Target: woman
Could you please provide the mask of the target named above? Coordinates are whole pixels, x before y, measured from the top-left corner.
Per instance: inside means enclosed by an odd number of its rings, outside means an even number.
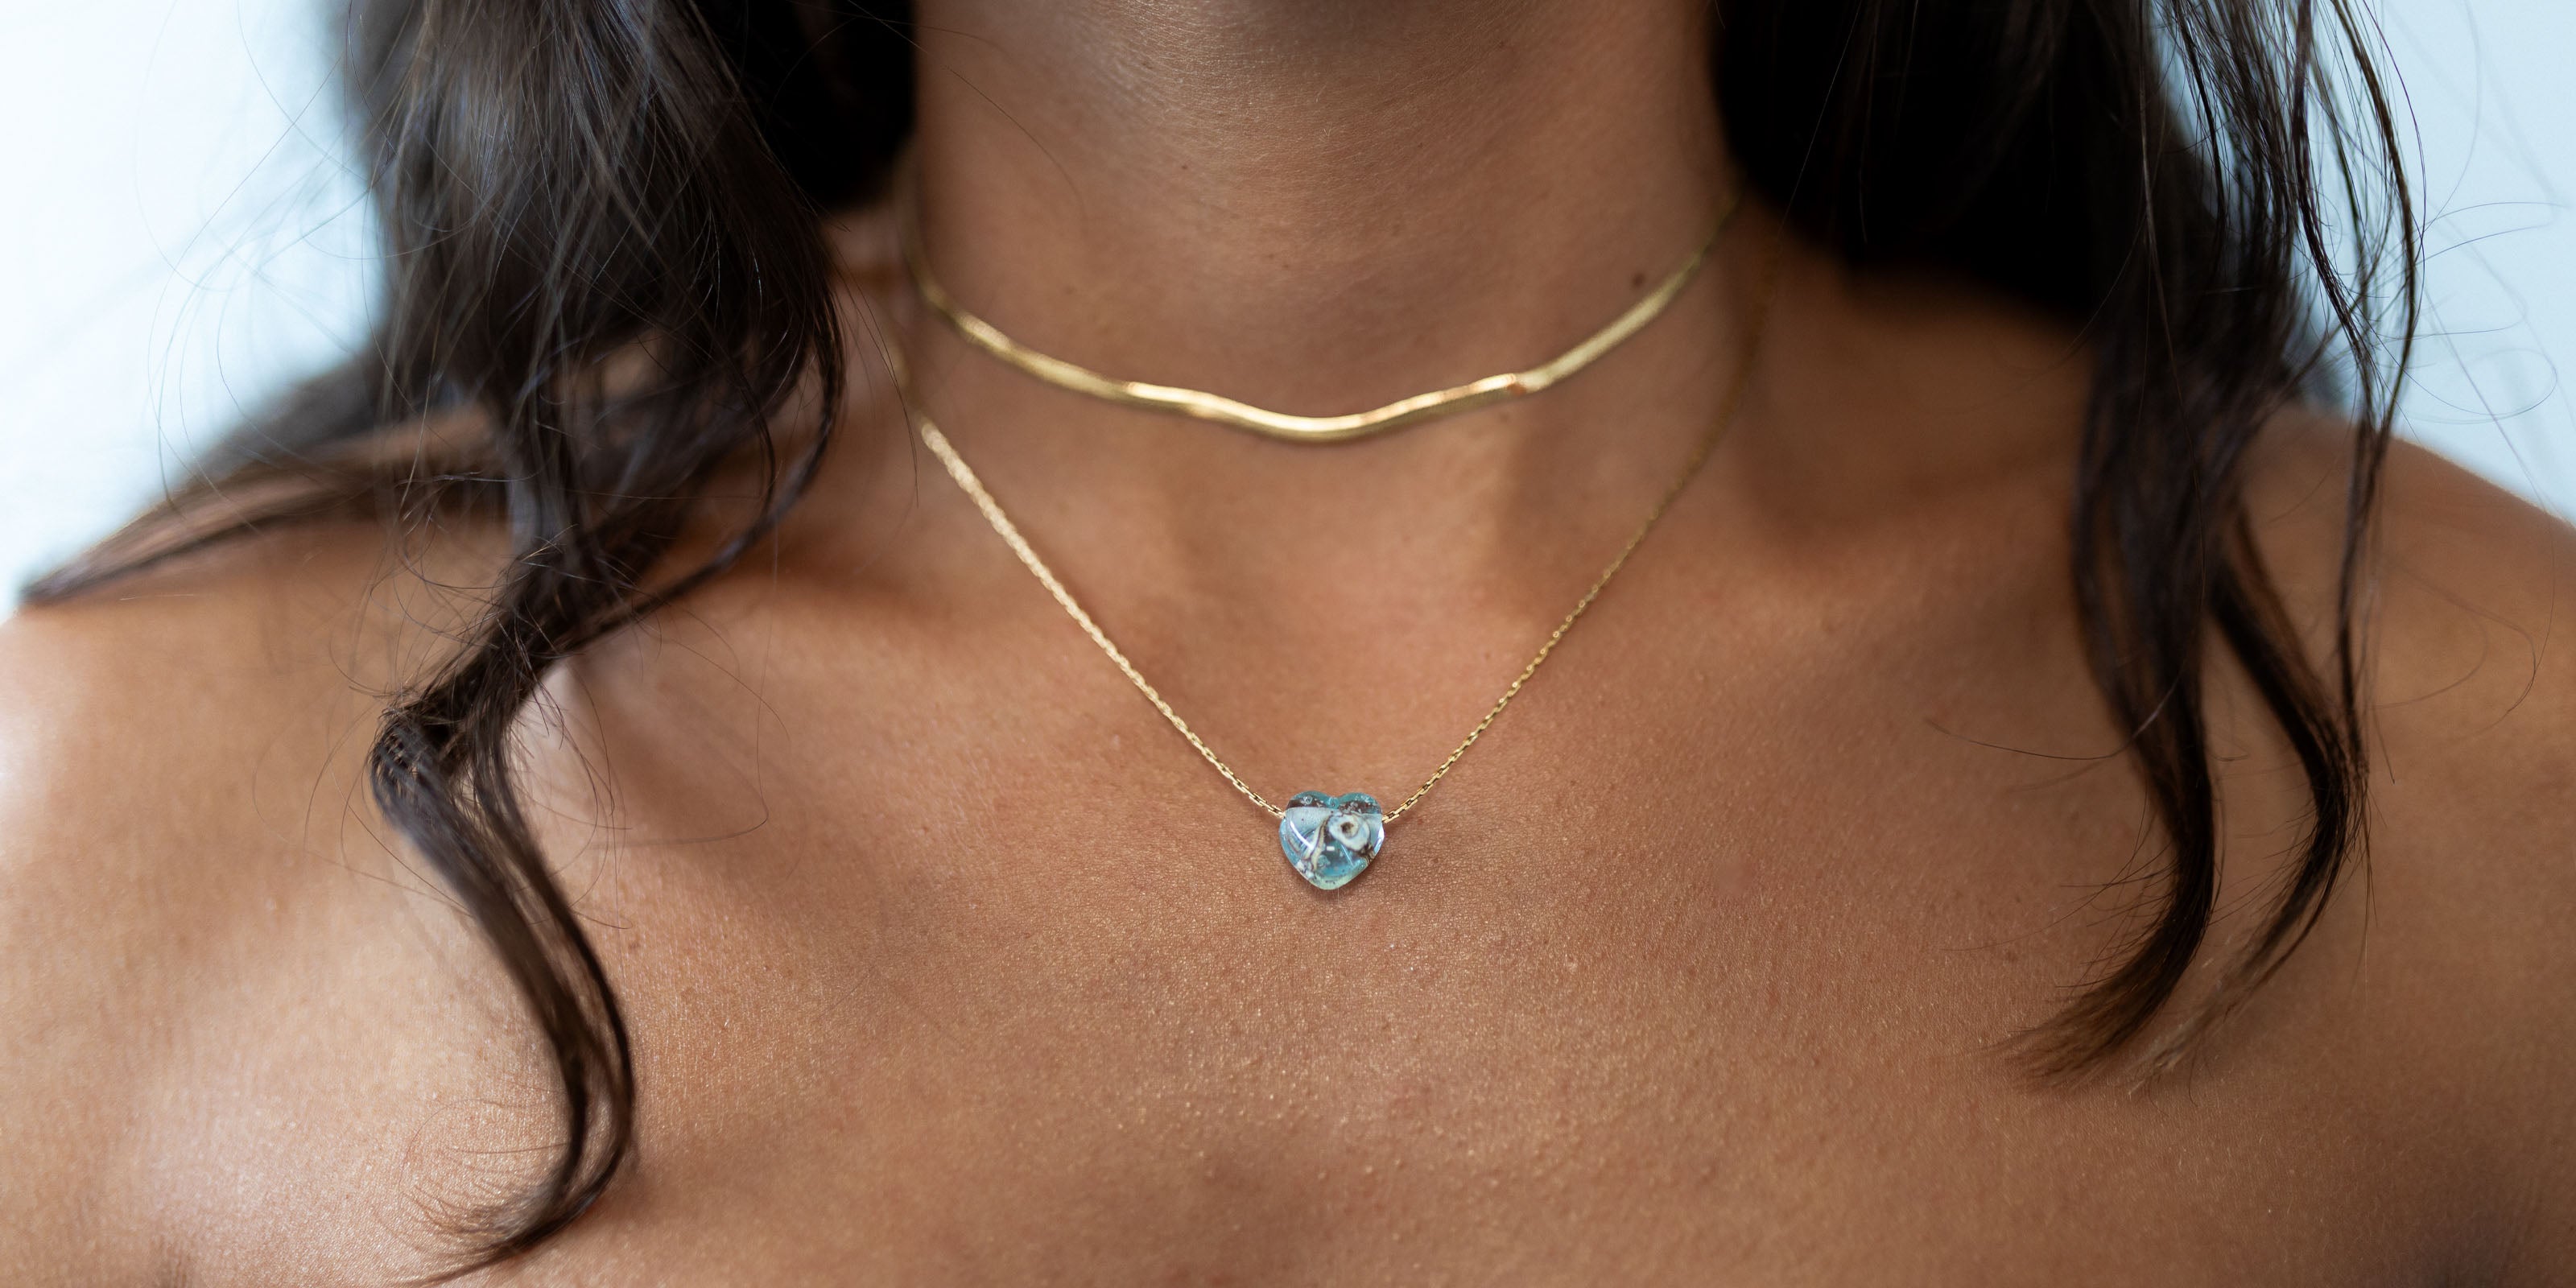
[[[916,10],[667,0],[370,0],[354,13],[352,84],[391,244],[384,326],[368,359],[248,427],[173,502],[39,586],[5,635],[6,1259],[22,1282],[369,1283],[448,1273],[518,1283],[1144,1282],[2559,1283],[2576,1274],[2574,911],[2567,532],[2386,433],[2413,289],[2408,211],[2360,13],[2254,0],[1898,4],[921,0]],[[1353,415],[1420,395],[1432,411],[1394,429]],[[1517,371],[1524,397],[1426,394]]]

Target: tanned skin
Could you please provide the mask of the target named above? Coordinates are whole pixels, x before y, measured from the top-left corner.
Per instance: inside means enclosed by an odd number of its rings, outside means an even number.
[[[2562,1284],[2576,1277],[2576,540],[2557,522],[2416,449],[2391,461],[2370,615],[2370,858],[2284,972],[2187,1066],[2160,1080],[2036,1081],[2011,1046],[2126,942],[2157,858],[2150,813],[2082,660],[2065,523],[2088,367],[2078,336],[1958,281],[1856,275],[1752,208],[1668,315],[1580,378],[1542,397],[1339,447],[1298,447],[1075,399],[976,357],[905,299],[885,209],[836,220],[862,380],[829,470],[779,541],[713,587],[565,668],[528,722],[527,765],[546,840],[628,1007],[639,1055],[639,1152],[601,1207],[496,1284],[929,1283]],[[0,1277],[26,1284],[379,1284],[443,1265],[461,1215],[529,1180],[556,1144],[539,1043],[473,930],[372,812],[360,771],[383,695],[439,658],[498,547],[470,530],[397,547],[375,526],[278,531],[0,628]],[[1019,337],[1092,366],[1307,412],[1342,411],[1546,358],[1614,315],[1695,246],[1731,184],[1703,58],[1702,5],[1561,0],[923,0],[917,196],[927,245],[957,295]],[[1193,723],[1261,790],[1408,792],[1471,724],[1628,532],[1710,418],[1776,255],[1777,306],[1741,423],[1551,664],[1351,889],[1323,896],[1290,873],[1263,817],[1205,767],[1066,620],[908,437],[874,365],[880,342],[910,351],[929,406],[1076,592]],[[2189,1004],[2258,917],[2304,806],[2294,761],[2225,667],[2211,700],[2227,810],[2225,913]],[[2340,528],[2343,430],[2285,418],[2257,463],[2253,500],[2265,553],[2322,648]]]

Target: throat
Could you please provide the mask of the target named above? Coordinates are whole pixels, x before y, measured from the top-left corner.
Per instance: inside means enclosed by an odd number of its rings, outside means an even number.
[[[1294,415],[1334,416],[1547,363],[1619,319],[1691,259],[1738,196],[1716,112],[1705,6],[1690,0],[1608,5],[1579,0],[1215,0],[1194,4],[925,0],[920,6],[920,122],[910,191],[920,250],[953,301],[1030,349],[1116,379],[1183,387]],[[1776,226],[1748,208],[1656,320],[1547,392],[1331,446],[1280,441],[1068,391],[981,353],[907,293],[882,317],[910,364],[914,394],[1045,558],[1138,657],[1172,658],[1188,647],[1229,658],[1273,657],[1281,675],[1381,674],[1407,657],[1475,657],[1508,675],[1681,475],[1735,389]],[[973,507],[935,479],[928,514],[986,569],[997,552]],[[916,496],[913,456],[890,454],[887,493]]]
[[[923,247],[960,303],[1032,346],[1115,377],[1197,387],[1299,415],[1336,414],[1543,361],[1614,318],[1696,248],[1729,186],[1708,70],[1706,7],[1681,0],[1622,6],[1562,0],[1131,0],[1065,5],[1027,0],[928,0],[920,6],[921,90],[917,196]]]

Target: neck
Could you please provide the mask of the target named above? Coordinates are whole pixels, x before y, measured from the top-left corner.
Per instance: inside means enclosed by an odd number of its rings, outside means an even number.
[[[1539,0],[928,0],[921,5],[919,193],[923,246],[958,299],[1025,343],[1116,376],[1208,388],[1281,410],[1330,414],[1545,360],[1605,323],[1691,252],[1724,201],[1728,181],[1706,66],[1705,6],[1681,0],[1615,5]]]
[[[1706,66],[1705,6],[1690,0],[1615,5],[1559,0],[924,0],[919,9],[921,93],[913,192],[925,254],[958,302],[1025,344],[1114,377],[1200,388],[1292,414],[1337,414],[1549,360],[1615,318],[1698,248],[1734,192]],[[1228,603],[1283,568],[1372,568],[1373,587],[1420,606],[1460,594],[1501,594],[1521,620],[1552,620],[1675,474],[1716,417],[1776,235],[1747,210],[1668,312],[1581,374],[1542,394],[1333,447],[1287,443],[1063,392],[975,352],[903,293],[883,316],[912,363],[921,400],[1033,537],[1076,570],[1119,565],[1119,584],[1204,586]],[[898,450],[882,472],[889,500],[909,491],[915,458]]]

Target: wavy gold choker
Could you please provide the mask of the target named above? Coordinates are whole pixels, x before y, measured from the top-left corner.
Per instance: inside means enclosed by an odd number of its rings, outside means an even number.
[[[1028,347],[961,306],[936,280],[914,235],[903,239],[905,260],[921,298],[968,342],[1003,362],[1052,385],[1122,405],[1190,416],[1282,440],[1319,443],[1352,439],[1546,390],[1580,371],[1655,320],[1692,280],[1742,203],[1739,195],[1730,198],[1699,248],[1652,291],[1611,322],[1550,362],[1526,370],[1489,376],[1460,385],[1403,398],[1370,410],[1333,416],[1301,416],[1257,407],[1213,392],[1109,377]]]

